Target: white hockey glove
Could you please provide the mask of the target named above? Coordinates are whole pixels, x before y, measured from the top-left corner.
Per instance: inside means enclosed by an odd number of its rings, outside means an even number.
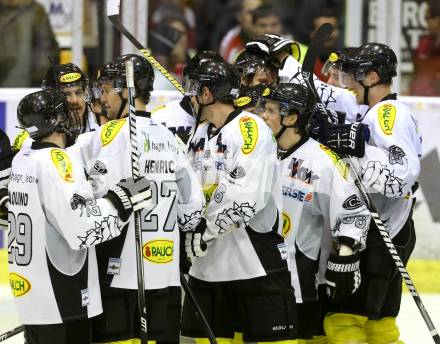
[[[152,196],[152,194],[149,181],[145,177],[141,177],[136,179],[131,178],[123,179],[113,186],[104,197],[110,200],[117,210],[122,221],[127,221],[133,211],[141,210],[147,206]]]
[[[203,217],[195,231],[185,232],[185,250],[187,257],[191,259],[193,258],[202,257],[207,254],[207,245],[203,238],[203,234],[206,229],[206,221]]]

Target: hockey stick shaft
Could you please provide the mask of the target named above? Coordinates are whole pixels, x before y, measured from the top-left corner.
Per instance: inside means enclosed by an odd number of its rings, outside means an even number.
[[[197,317],[204,325],[205,331],[209,340],[211,344],[217,344],[217,341],[213,332],[209,325],[207,320],[205,316],[201,310],[200,306],[197,301],[190,287],[188,282],[185,277],[183,273],[180,273],[180,278],[181,284],[190,303]]]
[[[350,156],[345,155],[341,157],[349,162],[349,167],[352,172],[355,179],[355,184],[366,206],[369,211],[390,254],[406,285],[416,304],[425,322],[435,343],[440,344],[440,337],[427,311],[415,286],[398,253],[376,209],[370,199],[360,177]],[[313,70],[318,54],[320,48],[326,39],[330,36],[332,29],[331,24],[323,24],[318,30],[308,50],[303,64],[302,73],[303,78],[309,88],[312,92],[318,105],[318,109],[323,115],[328,116],[325,107],[316,89],[313,78]]]
[[[184,89],[180,83],[154,58],[148,50],[144,48],[140,42],[124,27],[121,21],[119,13],[120,5],[120,0],[107,0],[107,9],[108,17],[116,29],[130,41],[149,62],[154,67],[180,92],[184,95]]]
[[[147,316],[145,292],[144,273],[144,265],[142,253],[143,251],[142,235],[140,211],[134,212],[135,228],[136,258],[138,285],[138,303],[140,318],[140,330],[141,344],[148,344],[147,327]],[[139,161],[136,118],[135,99],[134,101],[135,91],[133,76],[133,64],[131,60],[127,60],[126,63],[126,73],[128,93],[130,138],[131,150],[131,166],[133,178],[140,178],[139,165]]]
[[[12,330],[6,332],[0,335],[0,342],[4,341],[10,338],[19,333],[24,331],[25,327],[24,325],[20,325]]]

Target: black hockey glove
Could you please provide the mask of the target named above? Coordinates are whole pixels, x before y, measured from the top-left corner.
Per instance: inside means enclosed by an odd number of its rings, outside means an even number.
[[[348,124],[330,125],[325,133],[324,131],[320,141],[321,142],[339,154],[345,154],[361,158],[365,155],[365,143],[369,136],[369,132],[368,125],[358,122]]]
[[[146,178],[142,177],[137,179],[129,178],[120,180],[117,184],[112,187],[104,197],[110,200],[117,210],[119,216],[122,221],[127,221],[133,211],[141,210],[147,206],[152,196],[150,185],[150,183]]]
[[[8,188],[3,186],[0,186],[0,229],[7,229],[8,225],[8,209],[9,201],[8,192]]]
[[[276,57],[276,55],[285,50],[290,56],[292,53],[292,46],[297,45],[293,40],[284,38],[280,36],[272,34],[265,34],[258,37],[253,41],[246,43],[246,50],[251,53],[262,54],[260,53],[267,55],[271,61],[276,67],[280,68],[280,63]],[[296,54],[300,53],[299,52],[299,47],[296,47]]]
[[[331,300],[338,302],[342,301],[354,293],[359,288],[361,281],[361,275],[359,267],[360,263],[360,256],[359,251],[349,256],[340,256],[335,254],[331,254],[327,262],[327,268],[325,274],[325,279],[327,286],[327,293]]]
[[[188,258],[193,259],[191,258],[201,257],[205,256],[207,252],[207,243],[203,240],[202,236],[206,229],[206,221],[203,217],[202,219],[194,231],[186,232],[185,243],[185,251]]]

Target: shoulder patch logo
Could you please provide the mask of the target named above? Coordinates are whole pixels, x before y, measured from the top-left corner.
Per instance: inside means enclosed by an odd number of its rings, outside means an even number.
[[[363,205],[362,201],[358,198],[356,194],[354,194],[347,198],[343,203],[343,208],[349,210],[354,210],[361,207]]]
[[[395,123],[396,115],[396,110],[395,106],[390,103],[386,103],[386,104],[380,106],[378,110],[378,119],[381,127],[383,131],[386,135],[392,135],[392,131]]]
[[[28,138],[29,138],[29,133],[24,129],[18,133],[13,142],[11,147],[12,149],[17,151],[21,149],[25,140]]]
[[[248,104],[252,101],[252,98],[248,96],[238,97],[234,102],[234,105],[238,107],[242,107],[247,105]]]
[[[343,161],[338,154],[333,151],[329,148],[324,145],[320,144],[320,148],[329,156],[344,179],[347,179],[349,170],[349,164],[344,162]]]
[[[240,124],[240,128],[244,141],[242,148],[242,152],[247,155],[252,152],[256,145],[258,138],[258,127],[256,121],[252,118],[248,116],[245,116],[239,119]]]
[[[52,149],[51,152],[51,157],[54,164],[57,169],[59,174],[65,181],[69,182],[73,182],[72,169],[72,164],[70,159],[66,152],[60,149]]]
[[[174,242],[170,240],[163,240],[159,239],[157,240],[150,241],[143,245],[143,257],[148,260],[154,263],[168,263],[173,261]]]
[[[283,212],[282,213],[282,219],[283,223],[282,230],[282,235],[285,239],[290,232],[292,228],[292,225],[291,220],[287,213]]]
[[[31,290],[31,285],[29,281],[25,278],[16,273],[9,273],[9,281],[12,292],[14,296],[15,297],[19,297],[24,295],[29,292],[30,288]]]
[[[61,76],[59,80],[62,83],[69,83],[74,82],[80,79],[81,79],[81,74],[76,72],[72,72],[74,73],[68,73]]]
[[[102,146],[106,146],[108,144],[115,138],[117,134],[125,123],[126,123],[126,119],[125,118],[117,120],[113,120],[105,124],[102,128],[101,134],[101,138]]]

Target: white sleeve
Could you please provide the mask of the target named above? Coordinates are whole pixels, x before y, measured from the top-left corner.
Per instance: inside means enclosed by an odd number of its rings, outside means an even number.
[[[119,218],[117,211],[107,199],[95,199],[89,183],[86,179],[82,167],[77,160],[71,159],[65,151],[59,150],[59,155],[62,165],[49,164],[51,166],[41,166],[42,173],[39,185],[39,190],[46,216],[49,222],[66,240],[71,248],[77,250],[92,246],[113,238],[119,235],[124,224]]]
[[[409,112],[408,108],[402,104],[390,102],[384,102],[382,105],[372,109],[367,115],[374,117],[369,121],[370,137],[370,141],[365,150],[365,156],[358,161],[359,165],[358,170],[361,174],[362,179],[369,192],[378,192],[389,198],[399,198],[407,196],[411,193],[411,188],[416,181],[420,173],[421,167],[419,158],[421,149],[421,136],[418,134],[417,123]],[[390,117],[385,119],[384,114]]]
[[[179,229],[182,231],[194,230],[201,220],[203,209],[205,205],[205,201],[201,186],[182,148],[186,146],[178,139],[180,145],[177,155],[176,182],[178,190],[178,217]]]
[[[235,133],[229,133],[234,138],[234,144],[230,151],[232,161],[230,170],[221,175],[216,189],[210,202],[207,207],[207,230],[204,235],[207,239],[217,237],[241,225],[247,226],[256,213],[265,207],[271,195],[274,174],[277,170],[277,148],[270,128],[259,119],[249,118],[248,128],[253,135],[253,141],[245,140],[244,134],[240,132],[239,123],[230,123],[236,125]]]
[[[318,194],[318,201],[322,214],[329,219],[332,232],[332,237],[336,240],[340,237],[347,237],[353,239],[359,244],[359,248],[365,248],[367,234],[371,218],[370,213],[358,195],[358,191],[351,176],[349,168],[337,154],[321,144],[321,148],[327,153],[331,161],[323,161],[324,171],[320,174],[328,177],[320,180],[320,186]]]

